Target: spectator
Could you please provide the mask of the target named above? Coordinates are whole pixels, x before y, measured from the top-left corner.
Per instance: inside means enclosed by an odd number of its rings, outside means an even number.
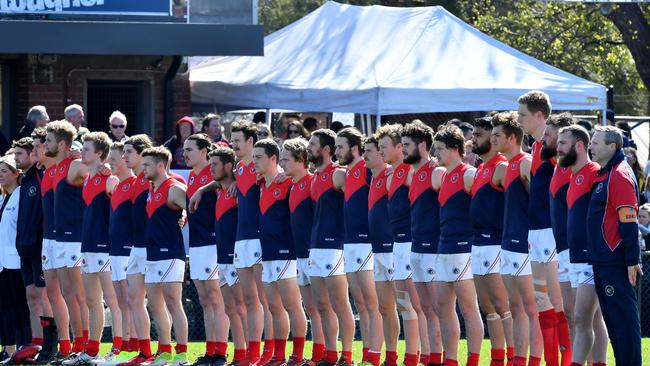
[[[82,137],[90,131],[85,127],[83,127],[83,122],[85,121],[85,117],[83,109],[80,105],[76,104],[72,104],[65,108],[64,112],[64,116],[65,120],[69,122],[74,126],[77,131],[77,135],[75,141],[83,142]]]
[[[109,131],[108,135],[110,139],[114,142],[122,142],[127,141],[128,137],[125,133],[127,126],[127,118],[123,113],[117,110],[110,115],[109,120]]]
[[[591,136],[593,127],[591,123],[592,122],[590,122],[586,120],[579,120],[575,123],[586,129],[589,133]]]
[[[48,115],[45,107],[41,105],[37,105],[30,108],[27,115],[25,123],[20,130],[17,135],[16,140],[25,137],[30,137],[33,130],[37,127],[44,127],[49,121],[49,115]]]
[[[639,209],[638,218],[638,222],[640,238],[640,242],[641,250],[644,251],[650,248],[650,204],[647,203],[642,205]]]
[[[223,130],[221,122],[221,117],[216,114],[209,114],[204,117],[202,121],[201,132],[209,136],[213,143],[224,142],[227,147],[228,142],[223,136]]]
[[[336,133],[338,133],[344,126],[342,122],[338,121],[333,121],[335,122],[332,122],[329,129]]]
[[[640,165],[638,160],[637,153],[636,149],[632,147],[626,147],[622,150],[624,150],[626,156],[626,160],[632,169],[636,177],[639,190],[639,192],[645,192],[646,188],[646,176],[644,170]],[[643,195],[640,197],[642,201],[641,203],[645,203],[645,195]]]
[[[253,117],[253,123],[259,124],[260,123],[265,123],[266,121],[266,112],[260,111],[258,112],[256,112]]]
[[[318,122],[315,118],[311,117],[309,117],[304,119],[303,124],[304,128],[306,129],[309,134],[309,135],[318,128]]]
[[[631,133],[632,129],[626,121],[620,121],[615,124],[623,133],[624,138],[623,145],[624,148],[628,147],[632,147],[636,149],[637,147],[635,143],[632,138],[632,134]]]
[[[269,128],[263,123],[257,123],[258,131],[258,140],[266,139],[267,138],[273,138],[273,136]]]
[[[288,125],[286,131],[285,139],[289,139],[298,137],[302,137],[306,139],[310,138],[309,137],[309,134],[300,121],[291,121]]]
[[[195,124],[191,117],[185,116],[177,121],[175,128],[175,134],[162,145],[165,147],[172,153],[171,169],[188,169],[183,156],[183,144],[187,138],[195,133]]]

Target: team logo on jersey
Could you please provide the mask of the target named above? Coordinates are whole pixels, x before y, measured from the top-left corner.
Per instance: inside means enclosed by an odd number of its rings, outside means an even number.
[[[255,174],[256,172],[255,168],[254,167],[254,166],[250,168],[250,172],[251,174]]]
[[[332,269],[332,265],[331,264],[327,264],[325,267],[326,270],[330,270]]]
[[[605,288],[605,294],[609,297],[613,296],[615,292],[615,290],[613,286],[611,285],[606,285]]]
[[[158,276],[162,276],[163,275],[163,271],[161,270],[158,271]]]
[[[383,181],[382,179],[378,179],[378,181],[376,183],[376,188],[380,188],[382,185]]]
[[[421,172],[418,177],[419,180],[421,181],[425,181],[426,177],[427,177],[427,173],[425,172]]]
[[[354,173],[354,177],[357,178],[361,177],[360,176],[360,170],[356,170]]]
[[[206,177],[205,175],[201,177],[200,182],[202,184],[206,183],[207,181],[207,175]]]
[[[37,190],[35,186],[31,186],[33,187],[30,187],[28,191],[28,195],[29,197],[33,197],[37,195]]]
[[[241,176],[242,175],[243,175],[244,168],[242,167],[244,166],[240,166],[237,171],[237,174]]]
[[[276,188],[273,193],[273,196],[276,198],[280,197],[281,193],[281,190],[278,188]]]
[[[411,271],[411,265],[410,264],[406,264],[406,265],[405,267],[407,271]]]
[[[458,175],[457,173],[451,176],[451,181],[452,183],[456,183],[458,180]]]
[[[205,272],[209,274],[211,272],[211,268],[207,267],[205,268]]]
[[[603,187],[603,183],[602,182],[598,184],[595,190],[595,193],[600,193],[602,191]]]
[[[104,261],[100,259],[98,261],[98,265],[100,265],[100,266],[104,264]]]
[[[547,248],[548,249],[544,249],[544,255],[548,256],[550,254],[550,250]]]
[[[233,278],[237,276],[237,275],[236,271],[231,271],[230,274],[232,278],[233,276]]]
[[[75,255],[73,255],[70,257],[72,261],[76,261],[77,260],[77,256]],[[82,260],[82,263],[85,263],[85,260]]]
[[[584,181],[584,176],[582,175],[578,175],[575,181],[577,185],[578,183],[578,185],[583,183]]]
[[[361,264],[362,263],[362,259],[358,257],[356,260],[357,264]]]
[[[460,269],[456,267],[454,267],[452,271],[452,273],[456,275],[460,273]]]
[[[399,170],[397,173],[398,178],[399,178],[403,177],[404,173],[404,171],[403,170]]]
[[[483,169],[482,175],[484,178],[488,176],[489,174],[489,169],[485,169],[484,171]]]
[[[59,169],[59,172],[62,172],[60,173],[64,172],[65,168],[66,167],[62,165]]]
[[[490,262],[486,260],[486,261],[483,262],[484,267],[488,267],[490,266]]]
[[[302,190],[305,188],[306,184],[303,180],[299,186],[299,189]]]
[[[122,186],[122,191],[126,192],[127,191],[130,189],[130,183],[127,183]]]
[[[435,273],[433,269],[434,268],[429,268],[428,267],[427,272],[429,275],[433,275]]]
[[[49,172],[50,177],[54,177],[56,173],[56,169],[54,169]]]
[[[510,164],[510,168],[514,170],[515,168],[516,170],[518,166],[518,162],[513,162]]]
[[[159,201],[162,197],[162,192],[161,194],[160,192],[156,194],[155,197],[155,201]]]
[[[258,252],[254,252],[254,256],[255,258],[259,258],[261,254],[261,253]]]
[[[93,182],[95,186],[96,185],[99,185],[101,181],[101,178],[100,177],[96,177]]]
[[[146,180],[144,177],[140,179],[140,184],[143,185],[145,184]]]
[[[195,178],[196,177],[192,176],[189,178],[189,185],[193,185]]]
[[[324,181],[326,181],[329,177],[328,173],[323,173],[322,176],[321,180],[322,179]]]
[[[515,269],[519,268],[519,263],[518,262],[514,262],[513,265],[513,266]]]

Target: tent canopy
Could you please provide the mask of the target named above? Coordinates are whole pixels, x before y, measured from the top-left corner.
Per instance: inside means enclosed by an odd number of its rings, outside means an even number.
[[[193,104],[226,105],[247,108],[282,109],[302,111],[349,112],[383,115],[409,113],[499,110],[515,108],[518,95],[534,89],[545,91],[551,98],[555,110],[603,110],[607,104],[605,87],[573,75],[535,59],[479,32],[441,7],[398,8],[379,6],[355,6],[328,2],[310,14],[265,38],[264,57],[211,57],[192,60],[190,74]]]

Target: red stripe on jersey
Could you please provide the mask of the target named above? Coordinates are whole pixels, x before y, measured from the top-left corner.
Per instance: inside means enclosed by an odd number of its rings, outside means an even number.
[[[321,195],[330,189],[334,189],[333,180],[333,174],[338,167],[338,164],[332,163],[319,173],[314,174],[312,182],[311,194],[312,198],[317,203]]]
[[[136,176],[131,176],[121,182],[119,182],[111,196],[111,206],[114,212],[122,203],[131,200],[132,196],[131,190],[136,180]]]
[[[68,173],[71,163],[74,160],[71,158],[66,158],[56,165],[56,173],[54,177],[53,178],[53,189],[56,191],[57,186],[59,182],[67,178]]]
[[[223,215],[233,208],[237,207],[237,194],[230,194],[229,189],[223,189],[219,188],[216,190],[217,194],[217,201],[215,207],[215,216],[218,222]]]
[[[106,182],[110,176],[103,176],[99,173],[95,173],[91,178],[88,174],[84,180],[82,192],[82,197],[86,205],[89,206],[95,197],[102,193],[108,194],[106,192]]]
[[[191,198],[194,193],[200,188],[204,186],[212,181],[212,177],[210,171],[210,166],[208,165],[202,169],[198,174],[195,174],[193,169],[190,171],[188,184],[186,193],[188,198]]]
[[[166,205],[168,197],[170,187],[178,182],[175,179],[170,177],[166,180],[158,187],[156,189],[150,188],[146,208],[149,219],[152,217],[156,210],[165,205]]]
[[[464,183],[464,175],[467,170],[472,167],[468,164],[461,164],[448,173],[447,172],[443,175],[438,197],[438,201],[443,207],[449,198],[450,198],[458,192],[461,192],[465,190]]]
[[[389,200],[392,196],[401,186],[406,184],[407,179],[409,171],[411,168],[410,164],[402,163],[395,168],[392,174],[391,183],[389,189],[388,194]]]
[[[560,189],[570,182],[572,173],[572,170],[569,168],[565,168],[556,166],[554,173],[551,180],[549,189],[553,198]]]
[[[311,199],[311,187],[313,176],[313,174],[308,173],[297,182],[293,183],[293,185],[290,194],[289,201],[290,211],[293,213],[298,206],[306,199]]]
[[[237,187],[242,195],[246,196],[249,189],[257,184],[257,174],[255,170],[254,165],[252,161],[248,165],[244,165],[243,161],[239,161],[237,164],[236,175],[236,183]]]
[[[146,179],[142,171],[136,178],[133,185],[131,186],[131,190],[132,194],[131,199],[132,203],[136,203],[135,202],[142,192],[148,191],[150,189],[151,185],[148,179]]]
[[[484,185],[489,184],[497,191],[503,191],[503,188],[494,185],[492,181],[497,165],[508,160],[503,154],[498,153],[489,160],[488,162],[480,164],[477,169],[472,187],[472,196],[473,198],[476,194]]]
[[[375,177],[372,178],[371,184],[369,189],[368,204],[368,208],[370,209],[382,198],[388,194],[387,185],[387,169],[385,168]]]
[[[51,166],[45,170],[42,181],[39,183],[41,183],[40,188],[41,186],[41,196],[45,196],[47,192],[54,189],[54,181],[57,170],[57,165],[53,165]]]
[[[517,155],[508,161],[508,166],[506,172],[504,186],[505,191],[511,183],[517,179],[520,179],[520,162],[531,155],[522,152]]]
[[[291,180],[288,179],[280,183],[274,182],[267,187],[266,184],[260,184],[260,201],[259,203],[260,211],[263,215],[270,208],[278,201],[284,200],[286,198],[292,184]]]
[[[542,164],[547,162],[541,158],[541,152],[543,145],[543,140],[538,140],[533,143],[531,147],[532,162],[531,171],[531,176],[535,175],[535,174]],[[554,158],[549,160],[555,167],[556,163]]]
[[[414,172],[409,190],[409,199],[412,205],[422,193],[429,189],[433,190],[431,183],[431,176],[434,168],[430,167],[430,163],[426,161],[426,163],[415,172]]]
[[[361,160],[352,167],[346,170],[345,185],[345,199],[347,202],[351,196],[356,192],[363,187],[367,185],[367,172],[366,165],[364,160]]]
[[[566,199],[568,208],[572,208],[576,201],[586,194],[590,194],[594,183],[596,180],[598,172],[600,168],[598,164],[594,162],[589,162],[576,173],[571,176]]]

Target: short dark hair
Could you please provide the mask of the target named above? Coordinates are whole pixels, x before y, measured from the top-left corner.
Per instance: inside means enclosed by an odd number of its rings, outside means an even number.
[[[378,140],[374,135],[372,136],[366,137],[364,141],[364,148],[365,150],[365,145],[370,144],[374,144],[378,149]]]
[[[126,145],[132,145],[135,150],[141,155],[146,149],[153,147],[153,145],[149,137],[145,134],[138,134],[130,137],[123,143]]]
[[[310,131],[317,128],[318,124],[318,122],[315,118],[311,117],[308,117],[303,120],[303,126],[309,131]]]
[[[221,117],[218,114],[210,113],[203,117],[203,118],[201,122],[201,131],[204,132],[209,125],[211,121],[215,120],[219,122],[221,121]]]
[[[509,111],[507,112],[503,112],[497,113],[492,116],[492,123],[493,127],[503,126],[502,127],[506,137],[510,137],[514,135],[517,143],[520,144],[522,143],[524,134],[523,129],[517,120],[517,113],[513,111]]]
[[[576,120],[571,113],[567,112],[556,114],[551,114],[548,118],[546,124],[548,126],[552,126],[557,129],[565,127],[576,124]]]
[[[473,132],[474,126],[471,124],[467,122],[462,122],[459,127],[461,130],[463,134],[470,133],[470,134]]]
[[[336,148],[335,140],[336,134],[332,130],[326,129],[318,129],[311,134],[318,139],[320,147],[323,148],[327,146],[330,150],[330,156],[334,155]]]
[[[44,143],[46,138],[47,131],[45,127],[38,127],[33,130],[31,134],[31,138],[34,140],[38,140],[42,143]]]
[[[218,157],[223,165],[231,163],[234,167],[236,159],[235,154],[232,148],[228,147],[220,146],[216,146],[213,150],[209,152],[208,157]]]
[[[269,158],[275,156],[276,158],[276,162],[279,158],[279,154],[280,150],[279,146],[274,140],[270,138],[268,138],[257,141],[254,146],[256,148],[261,148],[265,151],[264,152]]]
[[[240,132],[243,134],[246,141],[252,137],[254,145],[258,140],[258,130],[257,126],[253,123],[246,121],[240,121],[232,123],[231,128],[231,134],[235,132]]]
[[[109,152],[112,143],[110,137],[104,132],[89,132],[83,135],[83,142],[91,142],[96,152],[100,152],[100,158],[102,161],[105,160]]]
[[[485,129],[486,130],[491,131],[493,127],[492,122],[492,117],[490,116],[485,116],[478,118],[474,119],[474,127],[477,128]]]
[[[576,123],[584,128],[588,131],[590,131],[593,129],[593,125],[587,120],[586,120],[580,119],[582,120],[578,120]]]
[[[362,133],[354,127],[347,127],[342,129],[337,133],[337,137],[345,138],[350,148],[354,146],[358,147],[359,154],[363,154],[363,143],[364,137]]]
[[[13,142],[12,147],[12,148],[16,149],[17,148],[21,148],[25,150],[29,153],[31,153],[32,152],[34,147],[33,142],[34,140],[30,137],[25,137]]]
[[[590,143],[590,136],[588,131],[583,127],[579,125],[575,124],[573,125],[566,126],[559,129],[558,134],[569,133],[577,141],[582,141],[586,150]]]
[[[142,157],[146,157],[148,156],[153,158],[156,163],[161,163],[168,165],[171,160],[172,155],[170,151],[166,147],[162,146],[158,146],[154,147],[150,147],[146,149],[141,153]]]
[[[518,98],[518,103],[526,105],[529,111],[533,113],[542,112],[544,118],[548,118],[550,114],[552,109],[550,99],[547,94],[541,91],[529,91],[523,95]]]
[[[333,121],[330,125],[330,129],[336,133],[340,132],[344,127],[343,123],[339,121]]]
[[[306,168],[308,165],[308,154],[307,145],[306,141],[302,138],[292,138],[294,139],[289,139],[284,142],[283,146],[283,150],[287,150],[291,155],[296,162],[302,162]]]
[[[199,150],[204,149],[206,149],[207,154],[211,151],[212,147],[212,142],[210,138],[207,134],[203,133],[198,133],[190,136],[186,139],[189,140],[194,141]]]
[[[433,129],[419,120],[416,120],[412,122],[407,124],[403,127],[401,132],[401,136],[411,138],[416,144],[420,144],[421,142],[425,142],[427,150],[430,150],[432,145],[433,139]]]
[[[402,125],[396,123],[394,124],[388,124],[380,126],[377,130],[375,134],[376,140],[380,140],[385,137],[389,137],[394,145],[401,143],[401,137]]]
[[[463,132],[460,128],[452,124],[447,125],[441,125],[439,129],[436,133],[433,140],[444,143],[445,147],[452,149],[456,149],[461,157],[463,157],[465,153],[464,145],[465,143]]]

